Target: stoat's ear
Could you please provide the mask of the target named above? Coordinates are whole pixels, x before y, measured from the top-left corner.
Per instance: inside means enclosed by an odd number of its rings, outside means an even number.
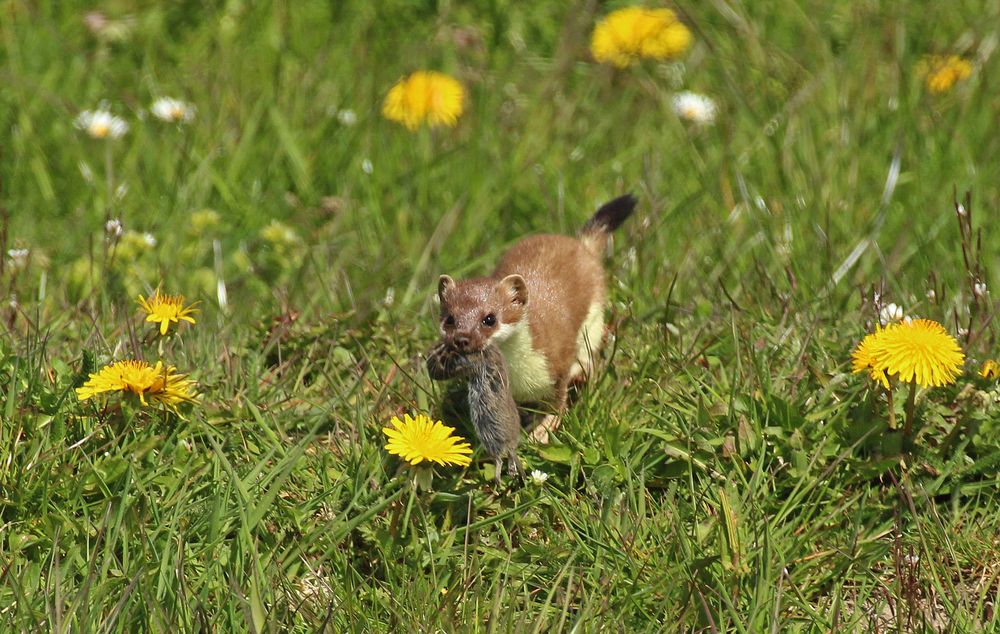
[[[527,304],[528,300],[528,292],[525,281],[520,275],[514,274],[507,276],[500,281],[498,287],[502,294],[506,296],[512,304],[523,306]]]
[[[456,284],[454,280],[450,276],[445,274],[440,276],[438,288],[438,296],[441,302],[444,302],[448,293],[455,288]]]

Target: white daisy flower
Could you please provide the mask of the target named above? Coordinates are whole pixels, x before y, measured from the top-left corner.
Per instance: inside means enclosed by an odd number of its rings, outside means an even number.
[[[149,247],[155,247],[157,243],[155,236],[152,233],[146,232],[142,236],[143,242]]]
[[[530,474],[531,479],[534,484],[540,486],[544,484],[550,476],[545,472],[535,469]]]
[[[123,119],[114,115],[110,112],[105,110],[85,111],[80,113],[75,120],[75,126],[84,131],[93,138],[100,139],[117,139],[125,135],[129,129],[129,124]]]
[[[673,105],[675,112],[680,118],[699,125],[709,125],[714,122],[717,112],[717,105],[712,99],[706,96],[688,91],[684,91],[675,95],[673,99]]]
[[[163,97],[155,100],[150,108],[151,113],[160,120],[169,123],[190,123],[194,118],[196,109],[193,105],[178,99]]]
[[[890,323],[900,321],[904,319],[904,313],[902,307],[897,305],[894,302],[883,306],[880,312],[879,319],[882,326],[886,326]]]

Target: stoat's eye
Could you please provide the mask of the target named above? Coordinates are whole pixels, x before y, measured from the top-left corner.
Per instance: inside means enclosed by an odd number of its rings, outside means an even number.
[[[444,324],[447,326],[454,326],[455,322],[454,316],[452,315],[448,315],[444,320]]]
[[[483,325],[488,327],[492,327],[496,325],[496,316],[492,313],[485,316],[482,320]]]

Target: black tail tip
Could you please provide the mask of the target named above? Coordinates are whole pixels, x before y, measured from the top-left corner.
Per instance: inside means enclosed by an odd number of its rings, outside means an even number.
[[[610,233],[618,228],[633,212],[638,202],[637,198],[631,194],[625,194],[602,205],[584,227],[584,233],[595,230],[599,230]]]

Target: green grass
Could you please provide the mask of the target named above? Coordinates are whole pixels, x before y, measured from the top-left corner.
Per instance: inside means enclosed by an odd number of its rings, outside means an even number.
[[[588,60],[593,21],[621,3],[411,2],[103,3],[109,18],[129,20],[122,40],[96,37],[83,24],[88,3],[0,1],[0,196],[3,256],[0,355],[0,631],[611,631],[998,631],[1000,410],[997,385],[974,376],[981,361],[998,355],[994,301],[972,295],[973,272],[993,288],[1000,268],[1000,180],[998,3],[691,2],[677,6],[696,37],[682,64],[646,63],[620,73]],[[427,379],[420,356],[436,339],[436,276],[484,274],[506,246],[528,232],[575,232],[598,204],[626,191],[640,197],[639,213],[618,233],[610,262],[612,337],[594,379],[577,393],[554,445],[522,445],[525,464],[551,474],[545,486],[494,487],[489,462],[437,471],[432,491],[413,492],[407,469],[383,451],[382,424],[403,411],[445,412],[446,388]],[[898,432],[887,429],[886,398],[848,367],[851,349],[876,320],[872,289],[910,313],[966,329],[967,372],[955,386],[920,392],[916,451],[902,459]],[[137,311],[135,297],[158,286],[200,302],[197,325],[162,343],[162,358],[198,381],[202,399],[180,417],[116,400],[78,403],[74,391],[97,366],[129,355],[156,359],[161,344]],[[381,99],[398,76],[418,68],[444,69],[466,85],[469,105],[456,128],[412,133],[380,117]],[[977,65],[971,78],[941,96],[929,96],[915,68],[928,53],[962,53]],[[91,141],[72,126],[75,115],[104,101],[133,126],[123,140]],[[695,130],[673,115],[670,98],[680,88],[711,94],[721,107],[716,126]],[[199,108],[193,124],[176,128],[139,115],[161,94],[189,99]],[[953,202],[968,190],[981,245],[966,262]],[[103,235],[106,218],[120,218],[127,233],[113,251]],[[5,256],[13,248],[31,249],[23,268]],[[334,114],[355,110],[358,124],[345,127]],[[446,414],[477,445],[468,422]]]

